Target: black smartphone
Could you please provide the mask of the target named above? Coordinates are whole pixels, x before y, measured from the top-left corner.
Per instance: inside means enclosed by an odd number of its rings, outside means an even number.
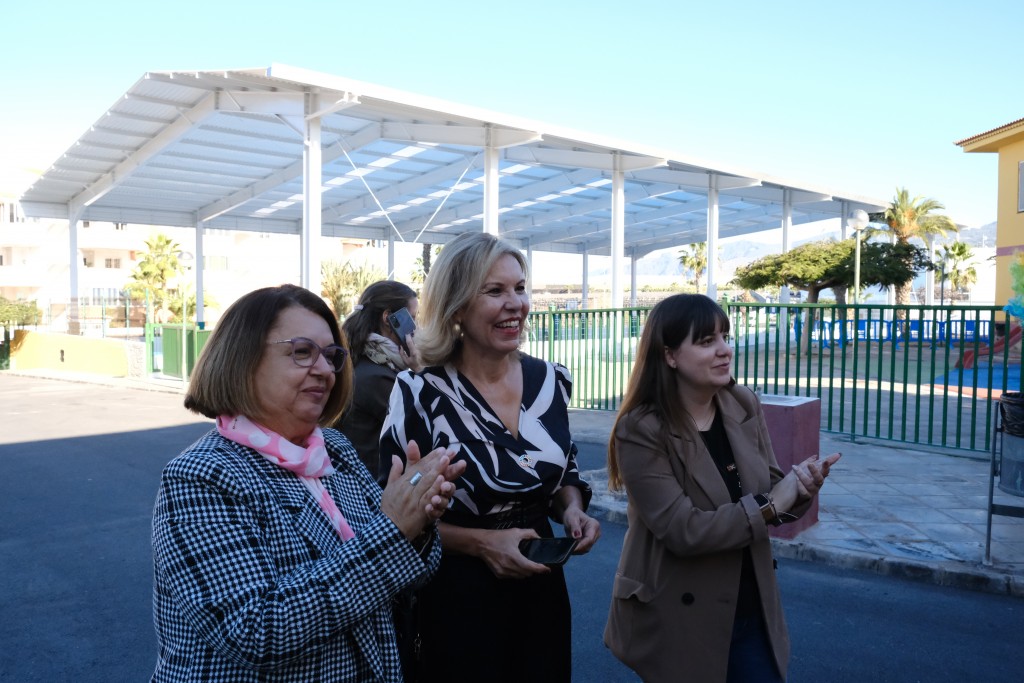
[[[531,561],[549,566],[559,566],[564,565],[579,542],[575,539],[564,537],[550,538],[524,539],[519,545],[520,552]]]
[[[405,350],[406,354],[411,355],[411,351],[408,347],[406,340],[407,335],[414,333],[416,326],[415,322],[412,317],[407,308],[402,308],[395,312],[389,314],[387,318],[390,326],[397,337],[401,346]]]

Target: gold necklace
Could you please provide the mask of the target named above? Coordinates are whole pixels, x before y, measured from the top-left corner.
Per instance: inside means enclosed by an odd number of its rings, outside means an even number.
[[[692,415],[690,416],[695,425],[700,432],[706,431],[709,428],[713,421],[717,412],[713,405],[710,414],[702,423],[698,423]]]

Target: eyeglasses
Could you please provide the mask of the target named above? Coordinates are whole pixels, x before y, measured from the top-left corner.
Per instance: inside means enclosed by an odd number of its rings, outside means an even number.
[[[322,353],[334,373],[342,372],[349,352],[343,347],[335,343],[322,348],[308,338],[297,337],[292,339],[270,342],[270,344],[283,344],[287,343],[292,345],[291,356],[295,364],[300,367],[310,367],[314,365]]]

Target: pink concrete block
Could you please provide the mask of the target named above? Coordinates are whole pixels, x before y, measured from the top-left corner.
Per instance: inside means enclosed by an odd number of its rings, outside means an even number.
[[[797,463],[816,453],[820,454],[820,423],[821,407],[819,398],[776,395],[761,395],[761,400],[772,445],[779,465],[784,473],[788,472],[793,464]],[[774,537],[791,539],[818,521],[818,500],[816,496],[808,511],[797,521],[770,528],[769,533]]]

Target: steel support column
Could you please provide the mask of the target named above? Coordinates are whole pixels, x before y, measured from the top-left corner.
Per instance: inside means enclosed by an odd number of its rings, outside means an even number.
[[[195,227],[195,281],[196,303],[196,327],[201,330],[205,328],[204,283],[204,235],[205,225],[204,221],[197,221]]]
[[[303,169],[303,190],[304,194],[303,217],[301,232],[300,276],[302,285],[318,296],[322,290],[320,256],[320,244],[322,240],[322,198],[321,194],[322,178],[321,119],[315,114],[319,109],[319,96],[311,93],[305,93],[305,119]]]
[[[484,232],[495,236],[499,235],[498,221],[499,217],[499,149],[491,144],[491,131],[488,127],[487,135],[488,141],[484,151],[484,175],[483,224]]]
[[[717,247],[719,228],[719,199],[718,176],[710,173],[708,183],[707,235],[707,295],[713,299],[717,299],[717,281],[718,277],[717,256]]]
[[[624,212],[625,208],[624,185],[624,173],[621,169],[621,157],[619,152],[615,152],[613,160],[612,183],[611,226],[611,242],[610,246],[611,264],[611,300],[609,304],[610,308],[618,308],[622,306],[623,294],[621,281],[622,269],[624,258]]]

